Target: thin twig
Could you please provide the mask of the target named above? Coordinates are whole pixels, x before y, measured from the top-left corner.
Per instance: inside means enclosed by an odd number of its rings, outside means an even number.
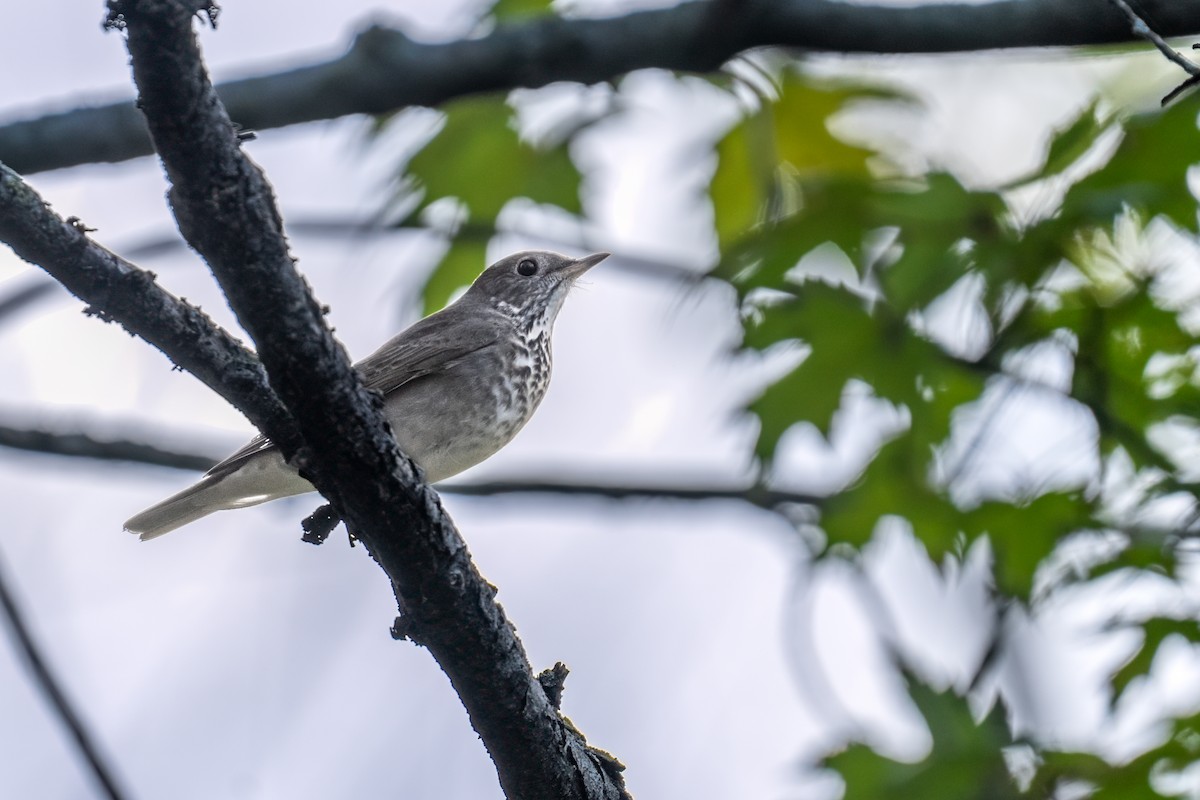
[[[517,494],[545,494],[618,500],[660,500],[696,502],[714,500],[740,501],[763,509],[775,511],[785,506],[820,506],[829,498],[824,494],[814,494],[753,484],[746,485],[637,483],[618,483],[587,479],[567,480],[530,475],[502,481],[438,484],[437,489],[440,494],[480,497]],[[0,446],[45,454],[142,464],[203,472],[221,459],[213,454],[172,448],[119,435],[101,437],[84,428],[56,431],[0,423]],[[330,512],[326,505],[313,520],[317,532]],[[107,426],[118,430],[135,430],[136,424],[107,422]],[[334,516],[329,531],[340,519]]]
[[[123,797],[111,769],[106,763],[79,716],[54,677],[34,640],[14,597],[6,582],[3,563],[0,563],[0,607],[11,631],[14,644],[26,661],[33,680],[70,734],[94,778],[106,797],[112,800],[119,800]]]
[[[444,232],[417,221],[384,224],[368,218],[319,216],[297,216],[288,214],[287,228],[290,235],[326,238],[342,238],[359,240],[367,236],[388,236],[407,233],[440,234]],[[704,269],[683,263],[635,253],[614,251],[614,257],[611,261],[614,268],[639,275],[691,283],[698,282],[705,277]],[[488,224],[480,223],[461,227],[457,234],[476,237],[485,241],[495,236],[515,236],[551,246],[593,251],[602,248],[598,237],[581,236],[570,239],[518,228],[503,228]],[[142,259],[186,250],[187,243],[175,232],[165,232],[145,239],[121,250],[129,258]],[[606,249],[613,250],[609,244],[603,244]]]
[[[1127,16],[1131,24],[1131,29],[1134,34],[1152,43],[1167,58],[1193,77],[1200,77],[1200,66],[1186,58],[1172,47],[1159,35],[1148,24],[1125,0],[1109,0]]]
[[[1192,76],[1186,80],[1162,98],[1161,104],[1165,106],[1185,91],[1190,88],[1200,83],[1200,76]]]
[[[55,431],[32,427],[23,427],[0,424],[0,447],[64,456],[147,464],[177,469],[203,471],[208,469],[220,459],[206,454],[169,449],[123,437],[96,437],[84,431]]]
[[[1161,99],[1161,105],[1165,106],[1187,89],[1200,83],[1200,66],[1186,58],[1172,47],[1124,0],[1111,0],[1109,1],[1130,19],[1132,33],[1152,43],[1166,58],[1179,66],[1189,74],[1188,78]]]
[[[943,486],[949,489],[959,482],[969,467],[973,465],[982,448],[985,441],[990,435],[999,418],[1004,405],[1010,400],[1020,385],[1017,381],[1006,382],[999,397],[995,402],[995,411],[979,424],[955,465],[947,470],[947,474],[943,482]]]
[[[36,279],[21,287],[16,289],[0,299],[0,320],[7,322],[9,317],[13,317],[20,311],[47,296],[60,291],[59,284],[43,279]]]
[[[698,501],[711,500],[733,500],[745,502],[769,510],[774,510],[784,505],[808,505],[819,506],[827,500],[825,496],[800,493],[757,486],[716,486],[642,485],[619,485],[600,482],[575,482],[525,478],[516,480],[462,484],[455,483],[436,486],[440,493],[474,496],[489,496],[520,493],[539,493],[572,496],[588,496],[620,500],[631,499]]]
[[[157,284],[153,273],[141,269],[90,239],[79,220],[64,219],[52,210],[49,203],[12,170],[0,162],[0,241],[10,246],[18,257],[45,270],[71,293],[90,305],[84,311],[105,321],[117,321],[128,331],[166,353],[176,365],[190,372],[240,410],[260,429],[270,428],[300,440],[290,415],[269,386],[265,370],[255,355],[201,311],[169,293]]]

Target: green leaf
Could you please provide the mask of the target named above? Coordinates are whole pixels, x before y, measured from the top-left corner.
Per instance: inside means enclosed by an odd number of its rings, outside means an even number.
[[[781,435],[796,422],[807,421],[828,437],[834,413],[839,409],[846,384],[855,378],[868,384],[879,395],[911,411],[914,451],[927,455],[949,434],[952,414],[958,407],[979,397],[985,385],[980,372],[946,357],[939,347],[914,333],[905,323],[878,307],[872,312],[863,298],[847,289],[812,280],[792,287],[793,297],[762,307],[755,320],[747,322],[744,347],[763,350],[783,342],[804,342],[810,351],[800,364],[764,390],[748,409],[761,420],[756,453],[765,463],[771,461]]]
[[[514,197],[524,197],[536,202],[554,205],[574,214],[582,213],[579,195],[581,177],[569,156],[567,143],[539,148],[520,139],[512,123],[512,112],[501,95],[481,95],[457,100],[445,105],[445,125],[408,163],[406,171],[423,195],[414,213],[422,210],[438,199],[452,197],[464,203],[471,222],[492,224],[504,206]]]
[[[1058,218],[1048,218],[1009,235],[980,237],[975,240],[971,259],[977,270],[987,281],[985,295],[988,308],[1003,309],[1011,300],[1011,290],[1017,287],[1032,289],[1045,283],[1047,277],[1062,264],[1068,246],[1077,234]],[[997,317],[1006,318],[1008,314],[998,311]]]
[[[1115,705],[1135,678],[1148,675],[1154,659],[1164,641],[1172,636],[1179,636],[1194,644],[1200,643],[1200,621],[1189,619],[1178,619],[1166,617],[1154,617],[1137,624],[1144,633],[1143,641],[1139,649],[1130,660],[1114,673],[1111,679],[1112,693],[1111,703]]]
[[[1152,424],[1180,415],[1195,416],[1200,400],[1196,364],[1192,352],[1200,340],[1186,329],[1176,311],[1164,309],[1146,284],[1134,284],[1121,295],[1105,289],[1093,291],[1090,285],[1060,295],[1059,306],[1033,315],[1028,322],[1030,331],[1070,330],[1079,341],[1070,394],[1091,409],[1100,429],[1102,451],[1107,453],[1121,446],[1139,468],[1149,466],[1174,474],[1175,465],[1145,437]],[[1168,357],[1174,365],[1174,374],[1152,371],[1152,360]]]
[[[1098,104],[1094,101],[1066,126],[1054,133],[1047,146],[1047,151],[1041,167],[1030,175],[1012,184],[1013,188],[1057,175],[1073,165],[1090,150],[1102,134],[1112,129],[1115,119],[1111,116],[1101,116],[1098,111]]]
[[[1147,537],[1135,537],[1128,545],[1108,559],[1088,569],[1085,579],[1090,580],[1120,571],[1126,570],[1175,579],[1178,572],[1178,554],[1173,548],[1165,547],[1161,539],[1151,539]]]
[[[988,501],[965,515],[964,530],[971,539],[986,533],[992,542],[995,560],[994,573],[997,588],[1007,595],[1028,601],[1037,569],[1065,537],[1078,531],[1096,527],[1093,504],[1079,493],[1047,493],[1026,504]]]
[[[1073,164],[1093,146],[1100,135],[1110,128],[1111,118],[1101,118],[1098,113],[1097,104],[1094,100],[1072,123],[1055,133],[1049,143],[1043,165],[1038,173],[1038,178],[1043,178],[1060,173],[1069,166]]]
[[[445,254],[426,280],[421,293],[423,300],[423,314],[427,315],[443,308],[450,300],[457,290],[471,283],[486,266],[486,253],[487,241],[480,238],[461,236],[451,241]]]
[[[829,131],[828,118],[853,102],[867,99],[908,100],[901,94],[869,85],[820,83],[791,70],[784,75],[779,86],[779,96],[735,124],[716,144],[718,162],[708,190],[714,212],[714,225],[722,250],[750,233],[755,226],[787,215],[792,209],[786,207],[797,180],[869,178],[868,163],[874,151],[844,142]]]
[[[804,256],[823,244],[833,244],[855,263],[860,260],[871,189],[867,182],[855,179],[814,179],[803,183],[800,189],[801,210],[780,220],[760,226],[727,245],[714,274],[735,284],[742,295],[754,288],[776,288],[790,290],[794,285],[788,274]]]
[[[884,445],[853,485],[828,499],[822,506],[821,526],[831,541],[861,547],[870,539],[879,520],[889,515],[909,519],[915,534],[935,560],[960,549],[963,527],[962,513],[947,496],[930,483],[934,446],[949,433],[951,413],[963,404],[979,398],[984,382],[974,373],[944,361],[932,345],[910,335],[904,345],[893,351],[878,338],[860,363],[836,358],[840,351],[824,342],[815,343],[811,361],[820,348],[828,357],[817,364],[829,364],[825,372],[838,368],[873,385],[881,396],[903,402],[910,411],[912,429]],[[821,409],[816,402],[833,403],[824,383],[820,392],[812,392],[802,380],[807,361],[772,389],[787,397],[804,392],[817,395],[804,397],[808,410]],[[780,408],[784,401],[772,395],[775,407],[754,407],[763,422],[762,437],[782,434],[787,408]],[[760,453],[769,454],[760,440]]]
[[[1103,167],[1072,186],[1064,199],[1061,216],[1077,228],[1088,224],[1107,225],[1127,207],[1136,208],[1148,218],[1161,215],[1183,229],[1198,232],[1196,200],[1188,186],[1187,176],[1189,167],[1200,160],[1200,132],[1197,128],[1196,119],[1200,101],[1194,95],[1164,110],[1135,116],[1126,121],[1122,140],[1113,155]]]
[[[930,174],[920,186],[898,185],[876,194],[872,204],[873,215],[865,222],[875,228],[894,227],[898,229],[897,245],[902,249],[900,255],[881,269],[882,284],[887,298],[899,312],[922,308],[953,286],[970,268],[969,247],[956,250],[957,246],[969,243],[978,248],[980,239],[1001,236],[1000,221],[1007,211],[1002,199],[994,193],[969,191],[953,177],[944,173]]]
[[[931,752],[921,761],[910,764],[891,760],[862,745],[854,745],[824,760],[824,765],[840,773],[846,784],[844,800],[895,800],[899,798],[927,798],[939,800],[1001,800],[1022,797],[1006,766],[1003,749],[1012,743],[1001,705],[997,705],[981,723],[974,720],[965,700],[949,692],[938,693],[920,684],[910,685],[910,694],[928,725],[932,740]]]
[[[802,257],[824,243],[834,244],[850,259],[861,276],[866,274],[869,265],[879,270],[883,291],[897,313],[923,307],[950,288],[972,268],[972,247],[980,248],[994,239],[1010,240],[1012,235],[1000,224],[1007,208],[996,193],[969,191],[948,174],[934,174],[921,181],[878,183],[859,177],[814,178],[801,181],[796,188],[797,208],[792,214],[757,227],[738,240],[725,243],[723,259],[715,274],[735,282],[743,292],[756,287],[787,288],[789,272]],[[867,262],[862,244],[869,235],[882,230],[896,231],[895,245],[875,264]],[[754,201],[747,196],[741,203]]]
[[[497,21],[505,22],[552,14],[552,0],[497,0],[491,8],[491,14]]]
[[[1040,751],[1039,756],[1040,766],[1026,796],[1053,798],[1062,796],[1059,790],[1065,786],[1083,781],[1095,787],[1095,791],[1085,796],[1093,800],[1099,796],[1115,800],[1159,800],[1162,796],[1151,788],[1150,770],[1156,760],[1140,757],[1122,766],[1114,766],[1094,754],[1074,752]]]
[[[862,299],[847,290],[813,280],[797,290],[794,298],[762,309],[760,322],[747,327],[744,347],[762,349],[783,341],[800,340],[810,345],[810,353],[796,368],[768,388],[750,406],[750,411],[759,417],[761,425],[756,452],[764,461],[770,461],[782,432],[799,420],[810,421],[826,436],[847,381],[860,375],[864,358],[876,357],[880,343],[876,336],[876,327]]]
[[[954,416],[962,407],[979,400],[986,386],[986,372],[970,364],[951,359],[936,345],[914,336],[906,350],[916,374],[917,392],[906,404],[911,416],[911,435],[915,445],[929,449],[941,444],[950,434]]]
[[[1169,739],[1123,763],[1111,764],[1092,754],[1046,751],[1039,752],[1040,766],[1029,790],[1030,795],[1036,797],[1059,797],[1057,789],[1070,782],[1084,782],[1096,788],[1086,797],[1103,800],[1159,800],[1164,797],[1178,797],[1176,793],[1164,794],[1155,790],[1155,785],[1163,785],[1164,772],[1182,772],[1195,764],[1200,753],[1200,715],[1192,715],[1173,720]]]
[[[1154,785],[1162,785],[1165,772],[1186,770],[1197,762],[1200,717],[1195,715],[1174,720],[1171,736],[1159,746],[1152,748],[1123,764],[1109,765],[1106,769],[1095,766],[1093,772],[1084,777],[1098,788],[1090,796],[1091,800],[1157,800],[1164,797],[1178,797],[1178,794],[1155,791]]]
[[[903,95],[865,84],[818,82],[795,71],[788,71],[782,80],[778,99],[768,107],[778,160],[802,176],[821,174],[868,175],[867,162],[874,154],[871,150],[844,142],[829,130],[828,123],[830,118],[853,102],[868,98],[896,100]]]
[[[928,478],[932,453],[927,450],[914,448],[911,436],[901,436],[883,446],[852,487],[831,497],[822,505],[820,524],[831,543],[844,543],[860,548],[869,541],[879,520],[887,516],[899,516],[909,520],[916,536],[935,560],[959,550],[962,515],[950,500],[931,487]]]

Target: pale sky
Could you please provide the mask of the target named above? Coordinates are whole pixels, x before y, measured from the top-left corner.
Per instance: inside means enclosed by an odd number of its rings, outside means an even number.
[[[0,451],[0,491],[9,515],[0,554],[46,652],[132,798],[500,798],[495,772],[448,683],[426,651],[387,636],[395,610],[385,576],[338,532],[320,549],[299,542],[298,521],[319,504],[315,495],[214,517],[147,545],[120,531],[123,519],[193,480],[187,473]],[[837,783],[804,774],[798,765],[840,737],[857,732],[896,757],[919,758],[928,738],[886,664],[871,612],[838,569],[809,570],[803,538],[782,518],[732,503],[615,502],[540,498],[467,499],[444,500],[521,636],[536,670],[563,660],[570,668],[563,710],[593,742],[624,760],[637,798],[780,798],[830,795]],[[463,479],[563,474],[615,481],[735,482],[745,476],[754,428],[737,410],[759,380],[754,364],[728,360],[739,333],[731,292],[715,284],[689,290],[604,264],[570,297],[557,325],[555,380],[537,417],[510,447]],[[0,327],[0,417],[103,427],[135,420],[160,439],[208,449],[236,448],[252,431],[237,412],[145,344],[80,313],[80,303],[63,295]],[[604,249],[704,268],[714,253],[701,193],[711,165],[692,163],[696,145],[717,136],[732,112],[711,90],[682,90],[663,74],[646,73],[623,82],[628,111],[587,136],[576,152],[587,173],[586,202]],[[1023,56],[821,61],[821,70],[873,70],[920,93],[928,110],[888,122],[919,159],[949,167],[981,186],[1003,180],[1036,163],[1046,131],[1088,101],[1096,84],[1118,72],[1111,58],[1049,64]],[[0,61],[11,80],[0,103],[0,120],[102,94],[105,99],[131,95],[122,37],[101,32],[102,3],[74,1],[6,8],[10,35]],[[462,34],[465,4],[331,3],[225,3],[218,30],[201,38],[217,79],[336,54],[369,19],[388,19],[428,38]],[[893,606],[895,633],[938,681],[961,682],[982,639],[981,555],[944,583],[899,525],[868,548],[867,571]],[[409,235],[358,241],[293,238],[294,252],[352,355],[360,358],[412,319],[409,296],[435,253],[429,242]],[[349,119],[262,133],[247,149],[273,181],[285,216],[369,214],[380,205],[386,158],[363,150],[363,121]],[[0,640],[0,796],[54,799],[97,796],[5,638]],[[172,230],[159,164],[145,160],[31,176],[60,214],[79,216],[117,251]],[[1092,637],[1075,606],[1037,620],[1022,635],[1058,648],[1037,666],[1050,690],[1024,710],[1067,742],[1095,741],[1102,673],[1130,644]],[[851,408],[831,449],[802,427],[788,435],[783,477],[798,487],[853,468],[877,442],[878,409]],[[169,290],[200,304],[223,325],[235,325],[203,264],[184,250],[144,262]],[[1087,432],[1054,409],[1031,405],[1002,459],[1046,466],[1044,430],[1078,442]],[[0,248],[0,294],[34,273]],[[491,257],[543,243],[509,235],[491,243]]]

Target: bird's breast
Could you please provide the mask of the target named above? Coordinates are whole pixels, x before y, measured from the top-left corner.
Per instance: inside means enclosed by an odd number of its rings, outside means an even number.
[[[431,482],[440,481],[479,463],[506,445],[529,420],[546,393],[552,371],[549,330],[533,330],[527,335],[519,333],[496,346],[474,353],[447,370],[406,385],[385,400],[386,412],[400,447],[420,464]]]
[[[507,347],[502,349],[508,352],[501,357],[508,362],[497,371],[499,378],[492,387],[492,394],[495,404],[496,424],[510,438],[528,421],[545,395],[549,384],[551,369],[551,357],[549,332],[545,330],[535,331],[527,335],[515,337]]]

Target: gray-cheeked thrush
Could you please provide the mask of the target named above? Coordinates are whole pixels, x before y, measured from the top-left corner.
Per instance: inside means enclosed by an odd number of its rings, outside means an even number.
[[[526,251],[509,256],[484,270],[458,301],[410,326],[356,365],[366,386],[384,394],[383,410],[401,449],[418,463],[430,483],[441,481],[483,461],[507,444],[531,417],[546,392],[551,372],[551,333],[557,315],[575,279],[608,256],[606,252],[575,259],[550,252]],[[130,518],[124,528],[150,540],[219,510],[239,508],[314,490],[264,437],[260,436],[210,470],[198,483]]]

